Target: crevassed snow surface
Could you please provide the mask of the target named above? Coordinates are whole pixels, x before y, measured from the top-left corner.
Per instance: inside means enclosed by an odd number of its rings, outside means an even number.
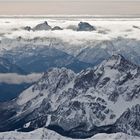
[[[35,130],[35,131],[23,133],[24,132],[16,132],[16,131],[0,133],[0,140],[73,140],[72,138],[68,138],[60,135],[55,132],[44,128],[42,128]],[[101,133],[103,134],[98,134],[92,137],[87,139],[88,140],[139,140],[139,137],[135,137],[127,135],[123,133],[119,133],[109,134]],[[74,139],[77,140],[81,140],[79,139]]]

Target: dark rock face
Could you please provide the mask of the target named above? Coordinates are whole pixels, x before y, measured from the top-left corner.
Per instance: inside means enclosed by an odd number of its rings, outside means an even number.
[[[82,89],[80,88],[87,90],[85,89],[89,89],[89,87],[95,87],[101,75],[102,74],[97,73],[99,74],[95,74],[95,70],[91,69],[90,71],[90,69],[86,71],[83,71],[83,73],[81,72],[82,73],[78,75],[75,81],[75,83],[74,87],[80,89]],[[85,73],[87,74],[84,74]]]
[[[23,28],[25,29],[23,30],[31,31],[33,29],[29,26],[27,26]]]
[[[132,107],[133,108],[128,109],[122,114],[118,120],[117,120],[115,125],[116,131],[121,132],[127,133],[127,134],[140,136],[140,105],[138,104]]]
[[[78,24],[78,28],[77,31],[91,31],[96,30],[95,27],[86,22],[81,22]]]
[[[140,29],[140,27],[135,25],[133,25],[133,28]]]
[[[40,127],[47,127],[63,135],[68,136],[74,138],[86,138],[91,136],[97,133],[109,133],[122,132],[129,133],[133,135],[139,136],[140,132],[140,126],[139,122],[140,118],[140,106],[138,102],[140,95],[139,88],[140,82],[140,78],[139,67],[133,64],[120,55],[113,55],[112,57],[102,63],[97,67],[88,69],[76,74],[72,71],[65,68],[60,69],[56,68],[51,69],[43,75],[43,77],[35,84],[20,95],[15,101],[16,105],[16,109],[14,109],[16,115],[13,115],[7,119],[0,123],[1,128],[0,130],[4,129],[4,131],[9,130],[8,126],[13,126],[10,130],[13,130],[18,128],[22,131],[30,131],[36,129]],[[24,128],[25,123],[30,123],[28,127]],[[6,123],[6,126],[5,126],[1,125]],[[134,107],[131,108],[133,103]]]
[[[52,31],[57,30],[63,30],[61,27],[57,26],[56,26],[52,28]]]
[[[93,130],[87,131],[84,130],[85,126],[84,122],[82,125],[82,123],[77,127],[68,131],[65,130],[61,127],[57,125],[49,125],[47,128],[51,130],[55,131],[60,134],[67,137],[79,139],[84,139],[92,137],[92,136],[97,134],[100,133],[111,133],[113,132],[111,128],[112,127],[114,127],[109,125],[107,126],[97,127],[95,126],[91,129]]]
[[[47,21],[44,21],[46,22],[36,25],[33,29],[33,31],[46,30],[51,30],[51,26],[49,26]]]

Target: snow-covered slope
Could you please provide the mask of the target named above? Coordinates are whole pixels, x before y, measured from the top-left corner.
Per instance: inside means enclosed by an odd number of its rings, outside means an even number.
[[[44,128],[41,128],[34,131],[30,132],[16,132],[16,131],[0,133],[0,139],[3,140],[24,140],[22,139],[27,140],[34,140],[32,139],[41,140],[74,140],[71,138],[65,137],[60,135],[55,132]],[[116,133],[112,134],[98,134],[90,138],[87,138],[87,140],[139,140],[139,137],[136,137],[124,134],[125,133]],[[74,139],[77,140],[81,140],[79,139]]]
[[[140,112],[140,103],[139,105],[140,97],[140,67],[126,60],[123,56],[119,55],[114,55],[107,60],[103,62],[97,67],[84,70],[77,74],[72,71],[65,68],[60,69],[56,68],[50,70],[44,74],[44,75],[37,83],[26,90],[12,103],[10,103],[10,108],[1,108],[1,112],[5,111],[6,113],[1,115],[0,120],[4,120],[0,124],[0,131],[4,131],[18,129],[21,131],[30,131],[45,126],[65,136],[77,138],[85,138],[90,137],[98,133],[105,133],[122,132],[134,135],[140,136],[139,122]],[[127,116],[127,118],[125,114],[132,114]],[[7,119],[3,118],[7,115]],[[24,124],[28,124],[26,128]]]

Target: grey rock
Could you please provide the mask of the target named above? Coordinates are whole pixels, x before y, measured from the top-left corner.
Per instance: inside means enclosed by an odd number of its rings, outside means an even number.
[[[81,22],[78,24],[78,28],[77,31],[91,31],[96,30],[95,27],[86,22]]]
[[[57,26],[56,26],[52,28],[52,31],[57,30],[63,30],[61,27]]]
[[[27,26],[23,28],[25,29],[23,30],[31,31],[33,29],[29,26]]]
[[[49,26],[47,21],[43,22],[45,23],[41,23],[37,25],[33,28],[34,31],[45,30],[51,30],[51,26]]]

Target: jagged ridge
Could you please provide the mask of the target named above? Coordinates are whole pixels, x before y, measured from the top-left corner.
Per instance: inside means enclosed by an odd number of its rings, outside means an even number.
[[[0,131],[13,130],[18,128],[21,131],[30,131],[40,127],[47,127],[60,133],[67,136],[77,138],[83,138],[90,137],[95,134],[104,132],[108,133],[119,132],[132,133],[130,134],[139,136],[139,127],[136,125],[132,125],[137,121],[139,114],[139,109],[140,89],[139,87],[140,83],[140,68],[128,61],[120,55],[113,55],[113,56],[96,67],[81,71],[80,73],[76,74],[72,71],[64,68],[60,69],[57,68],[49,70],[37,83],[22,93],[15,101],[15,107],[13,104],[13,109],[10,109],[11,114],[10,117],[0,123]],[[129,108],[131,115],[126,119],[123,113],[127,112],[128,108]],[[120,124],[122,123],[128,126],[132,126],[129,130]],[[24,127],[26,123],[29,123],[28,127]],[[132,117],[134,120],[130,121]]]

